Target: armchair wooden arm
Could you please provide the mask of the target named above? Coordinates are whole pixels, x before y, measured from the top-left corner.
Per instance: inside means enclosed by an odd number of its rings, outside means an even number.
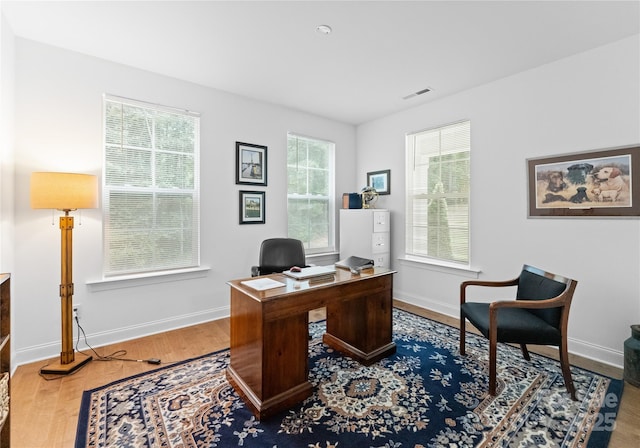
[[[462,304],[466,302],[466,288],[469,286],[492,287],[500,287],[517,286],[519,278],[509,280],[501,281],[491,281],[471,280],[462,282],[460,286],[460,303]]]
[[[559,307],[564,306],[567,301],[567,295],[566,292],[559,296],[551,299],[531,300],[520,300],[516,299],[504,300],[498,300],[490,303],[490,307],[495,309],[500,308],[512,308],[535,309],[541,309]]]

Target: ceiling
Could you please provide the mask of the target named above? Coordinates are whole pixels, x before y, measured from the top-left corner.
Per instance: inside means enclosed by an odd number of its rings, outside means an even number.
[[[1,1],[2,12],[16,36],[37,41],[241,95],[353,124],[362,123],[640,33],[640,1],[575,1],[232,1],[83,1]],[[315,28],[323,23],[334,29],[330,35],[319,34]],[[407,99],[402,98],[427,88],[432,91]]]

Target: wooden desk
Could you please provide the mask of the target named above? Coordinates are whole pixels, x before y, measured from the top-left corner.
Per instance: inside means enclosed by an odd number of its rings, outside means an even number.
[[[322,338],[326,344],[366,365],[395,353],[396,347],[392,340],[392,281],[394,272],[384,268],[373,268],[354,276],[347,270],[337,269],[335,280],[317,284],[309,281],[298,282],[281,274],[275,274],[268,277],[286,284],[285,286],[263,291],[258,291],[244,285],[238,280],[228,282],[231,288],[230,347],[230,365],[226,372],[228,380],[257,417],[261,419],[292,406],[312,394],[312,386],[308,380],[308,311],[326,306],[327,314],[326,332]]]

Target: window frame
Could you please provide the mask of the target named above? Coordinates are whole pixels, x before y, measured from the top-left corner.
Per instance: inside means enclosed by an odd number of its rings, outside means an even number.
[[[103,166],[102,189],[103,233],[103,258],[102,275],[103,279],[117,280],[123,278],[137,278],[152,277],[163,274],[179,273],[200,268],[200,113],[107,94],[103,94]],[[174,228],[173,232],[187,229],[191,240],[188,261],[178,264],[165,263],[163,266],[148,262],[155,257],[151,257],[143,267],[123,269],[113,269],[111,265],[110,244],[118,239],[112,239],[111,224],[112,213],[111,204],[112,193],[133,194],[148,194],[152,196],[151,203],[153,211],[151,215],[153,223],[147,229],[158,229],[157,223],[161,218],[161,197],[169,198],[179,196],[191,196],[189,217],[191,225],[186,227]],[[108,177],[109,147],[117,146],[108,140],[107,110],[109,103],[144,109],[153,114],[154,130],[150,132],[150,144],[148,148],[135,146],[138,151],[148,151],[150,154],[148,167],[151,174],[152,184],[148,186],[120,185],[110,184]],[[192,152],[163,148],[157,145],[155,126],[157,118],[156,114],[164,114],[179,115],[193,119],[193,143]],[[193,176],[192,186],[184,188],[158,186],[157,182],[162,173],[157,172],[156,156],[170,154],[191,158],[193,172],[181,171]],[[164,260],[171,260],[175,255],[175,250],[172,255],[163,256]],[[121,148],[134,147],[125,144],[121,138],[120,142]]]
[[[317,142],[330,145],[326,170],[328,171],[328,191],[326,195],[313,195],[308,193],[308,187],[306,194],[289,193],[289,182],[287,184],[287,233],[289,237],[296,238],[298,237],[291,234],[289,229],[291,212],[290,200],[325,200],[327,203],[327,239],[328,245],[323,247],[310,248],[310,241],[302,240],[305,250],[306,256],[323,254],[335,252],[336,229],[335,220],[336,213],[335,210],[336,203],[335,194],[335,159],[336,145],[333,141],[292,132],[287,132],[287,180],[289,180],[289,142],[291,138]]]
[[[471,268],[471,144],[471,120],[462,120],[406,134],[405,149],[405,173],[406,177],[405,208],[406,221],[405,226],[405,255],[403,259],[466,270]],[[468,168],[466,175],[468,184],[466,194],[456,193],[436,193],[420,191],[414,187],[414,181],[416,148],[415,141],[416,137],[437,131],[441,134],[444,130],[466,125],[467,129],[468,148],[464,150],[443,151],[441,140],[439,144],[439,151],[428,157],[440,157],[447,155],[462,153],[467,153],[466,161]],[[462,241],[466,240],[466,260],[461,260],[430,255],[428,245],[429,237],[426,238],[427,244],[427,254],[416,250],[416,241],[413,236],[416,227],[424,227],[416,224],[414,209],[414,201],[419,198],[445,199],[466,199],[466,235]],[[442,166],[442,163],[450,163],[442,160],[437,163]],[[428,226],[429,218],[427,214],[426,221]],[[425,185],[429,185],[428,179]]]

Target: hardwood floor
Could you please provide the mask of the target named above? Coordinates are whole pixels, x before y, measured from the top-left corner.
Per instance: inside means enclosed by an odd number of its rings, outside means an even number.
[[[76,427],[82,392],[122,378],[154,369],[158,367],[144,362],[116,361],[98,361],[94,360],[73,375],[47,380],[38,374],[47,361],[19,366],[11,381],[11,446],[17,448],[36,448],[73,447]],[[159,358],[166,364],[227,348],[229,344],[229,322],[227,318],[198,325],[99,348],[97,352],[103,357],[120,350],[126,350],[125,358],[136,359]],[[611,437],[610,448],[625,448],[640,445],[640,389],[626,383],[615,429]],[[622,370],[572,355],[572,364],[613,377],[621,378]],[[457,327],[458,320],[400,302],[395,302],[395,306]],[[310,313],[310,320],[324,319],[323,310]],[[557,350],[543,350],[543,354],[553,357]]]
[[[115,361],[96,361],[94,355],[94,360],[72,375],[47,381],[39,375],[39,371],[47,362],[40,362],[19,366],[11,381],[11,446],[17,448],[36,448],[73,447],[78,415],[83,391],[95,388],[116,380],[154,369],[158,367],[145,362]],[[170,363],[194,357],[229,347],[229,322],[227,318],[198,325],[99,348],[100,355],[105,356],[120,350],[126,350],[125,358],[138,359],[159,358],[163,363]]]

